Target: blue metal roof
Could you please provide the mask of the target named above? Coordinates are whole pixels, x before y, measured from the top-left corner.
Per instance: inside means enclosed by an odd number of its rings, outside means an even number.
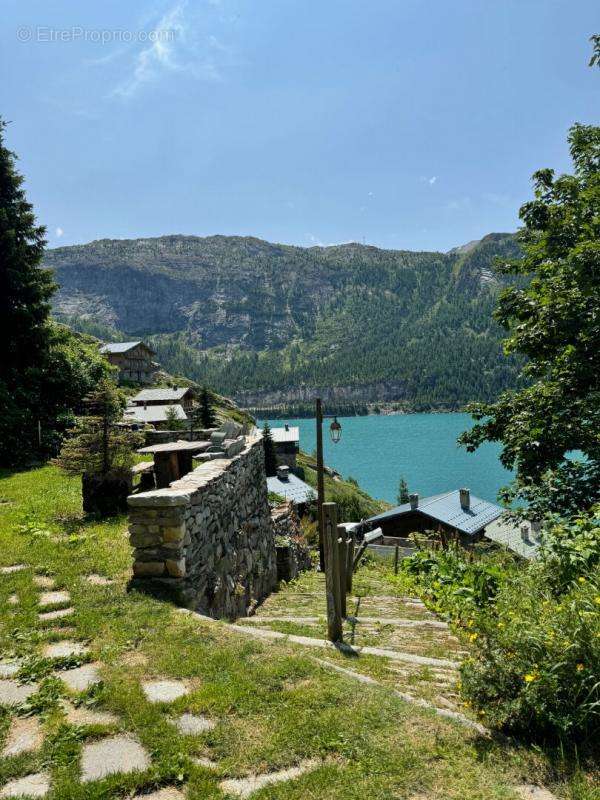
[[[437,522],[447,525],[467,534],[474,534],[499,517],[505,512],[502,508],[494,504],[471,495],[469,509],[462,509],[460,502],[460,490],[456,490],[420,499],[416,509],[411,509],[410,503],[403,504],[379,515],[369,518],[366,522],[374,523],[398,517],[408,513],[419,513]]]
[[[298,504],[303,504],[312,501],[316,496],[315,490],[291,472],[286,480],[281,480],[278,476],[267,477],[267,487],[269,492],[285,497],[286,500],[290,500]]]
[[[104,345],[100,348],[100,353],[123,353],[142,343],[139,339],[138,341],[126,342],[112,343],[108,343]]]

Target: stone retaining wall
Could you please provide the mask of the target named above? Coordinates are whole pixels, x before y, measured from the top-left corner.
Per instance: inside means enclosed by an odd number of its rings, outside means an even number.
[[[311,569],[312,565],[310,552],[303,536],[297,514],[292,503],[284,503],[272,511],[273,531],[274,529],[277,558],[277,580],[289,582],[297,577],[300,572]]]
[[[276,586],[277,574],[275,542],[267,496],[263,447],[260,435],[247,439],[243,450],[231,460],[219,459],[208,462],[164,489],[132,495],[128,498],[131,543],[134,547],[133,586],[167,593],[176,603],[212,616],[233,618],[247,615]]]

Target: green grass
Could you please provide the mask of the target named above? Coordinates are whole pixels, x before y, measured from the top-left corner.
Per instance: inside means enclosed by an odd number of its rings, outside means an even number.
[[[15,655],[27,660],[23,675],[40,681],[40,690],[31,703],[43,722],[46,740],[40,753],[0,761],[0,784],[44,767],[52,772],[52,800],[127,798],[135,792],[173,783],[184,788],[189,800],[221,798],[220,780],[290,766],[305,758],[322,757],[324,765],[294,781],[267,788],[253,796],[257,800],[327,799],[347,800],[385,800],[418,796],[467,800],[515,800],[514,785],[525,782],[543,782],[569,800],[598,800],[591,770],[578,769],[572,754],[562,758],[523,746],[484,740],[465,728],[401,701],[385,688],[369,688],[315,663],[310,652],[286,642],[264,643],[236,633],[224,624],[204,622],[146,595],[127,591],[131,560],[124,516],[103,522],[82,517],[79,480],[64,476],[51,466],[0,475],[0,566],[25,561],[32,569],[0,577],[0,647],[4,657]],[[33,572],[52,574],[58,587],[69,589],[76,614],[51,628],[73,627],[69,637],[90,643],[89,660],[101,661],[103,683],[83,697],[86,703],[118,715],[117,729],[137,737],[152,755],[152,766],[146,773],[118,776],[87,785],[79,782],[79,756],[84,742],[97,739],[116,728],[68,726],[58,711],[58,700],[68,693],[41,657],[41,644],[61,634],[37,623],[39,589],[33,585]],[[192,692],[169,706],[150,705],[139,687],[142,679],[161,676],[188,679]],[[169,715],[186,710],[204,714],[218,722],[214,730],[199,736],[182,737],[169,722]],[[400,596],[407,588],[370,566],[356,580],[359,591]],[[349,661],[334,653],[335,661],[382,677],[387,668],[381,659],[362,657]],[[94,572],[114,579],[110,586],[92,586],[83,578]],[[191,757],[202,755],[218,761],[217,772],[193,764]],[[268,603],[284,605],[295,586],[276,593]],[[0,710],[0,745],[8,728],[10,713]],[[319,586],[316,575],[303,577],[308,595]],[[17,607],[6,604],[13,592],[21,599]]]

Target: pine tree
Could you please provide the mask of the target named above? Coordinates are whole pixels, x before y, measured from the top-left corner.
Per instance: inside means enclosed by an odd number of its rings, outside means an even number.
[[[265,469],[267,477],[276,475],[277,471],[277,460],[274,442],[269,424],[266,421],[263,428],[263,441],[265,460]]]
[[[398,505],[402,505],[409,502],[409,491],[407,483],[403,475],[400,479],[399,484],[397,498]]]
[[[201,394],[199,410],[203,428],[208,429],[214,427],[216,424],[216,417],[211,402],[210,395],[206,387],[203,387]]]
[[[170,406],[165,413],[165,422],[168,430],[172,431],[183,430],[186,428],[184,420],[181,419],[176,410],[174,406]]]

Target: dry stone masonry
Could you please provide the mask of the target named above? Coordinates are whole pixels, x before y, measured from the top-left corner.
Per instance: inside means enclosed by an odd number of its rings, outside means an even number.
[[[203,464],[166,488],[132,495],[128,498],[130,541],[134,548],[133,586],[151,591],[158,589],[179,604],[214,617],[246,616],[275,586],[277,578],[276,552],[267,494],[262,442],[259,433],[241,440],[241,451],[230,459],[218,458]]]

